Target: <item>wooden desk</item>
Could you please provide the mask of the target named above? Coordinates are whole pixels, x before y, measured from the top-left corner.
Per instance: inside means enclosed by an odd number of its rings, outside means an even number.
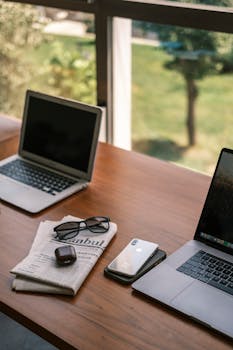
[[[96,165],[93,181],[87,189],[67,199],[36,216],[29,215],[10,206],[1,204],[0,227],[0,280],[1,310],[8,315],[55,345],[62,349],[102,350],[186,349],[198,350],[203,349],[232,349],[232,341],[157,303],[133,293],[130,286],[123,286],[103,276],[103,269],[134,236],[158,242],[168,255],[193,236],[210,181],[208,176],[190,171],[177,166],[135,153],[121,150],[105,144],[99,144]],[[25,293],[18,293],[11,291],[12,277],[8,271],[27,254],[33,240],[39,222],[46,219],[57,220],[68,214],[83,217],[95,215],[109,215],[118,225],[118,233],[109,246],[75,297],[44,295]]]

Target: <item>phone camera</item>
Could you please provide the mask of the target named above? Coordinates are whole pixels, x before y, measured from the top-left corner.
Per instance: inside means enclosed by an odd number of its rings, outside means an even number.
[[[132,245],[136,245],[138,241],[137,240],[133,240],[132,243]]]

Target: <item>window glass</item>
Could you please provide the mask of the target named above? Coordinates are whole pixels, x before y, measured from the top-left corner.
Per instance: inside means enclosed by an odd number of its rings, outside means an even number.
[[[22,4],[0,1],[0,62],[1,66],[0,75],[0,111],[21,118],[26,88],[70,98],[89,103],[96,104],[96,80],[94,19],[93,15],[83,13]]]
[[[138,21],[133,23],[132,40],[132,148],[137,151],[171,161],[208,173],[212,173],[221,147],[233,148],[233,101],[232,97],[233,89],[233,36],[229,34],[219,33],[193,29],[160,25]]]

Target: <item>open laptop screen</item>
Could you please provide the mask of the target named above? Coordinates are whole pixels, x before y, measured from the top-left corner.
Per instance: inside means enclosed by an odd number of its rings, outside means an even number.
[[[222,149],[215,172],[200,219],[195,236],[196,239],[206,242],[215,246],[219,249],[229,252],[233,254],[233,151],[228,149]]]
[[[57,98],[53,99],[39,95],[34,95],[29,92],[27,102],[25,105],[24,118],[24,129],[21,149],[32,154],[46,159],[81,171],[87,173],[90,160],[93,142],[96,142],[95,138],[97,111],[93,112],[83,109],[81,104]]]

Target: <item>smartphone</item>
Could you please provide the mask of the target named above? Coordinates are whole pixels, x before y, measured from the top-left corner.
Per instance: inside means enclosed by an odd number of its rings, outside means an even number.
[[[120,253],[108,266],[108,270],[118,274],[130,277],[136,275],[139,270],[156,251],[158,248],[158,244],[143,240],[136,238],[134,238]]]

